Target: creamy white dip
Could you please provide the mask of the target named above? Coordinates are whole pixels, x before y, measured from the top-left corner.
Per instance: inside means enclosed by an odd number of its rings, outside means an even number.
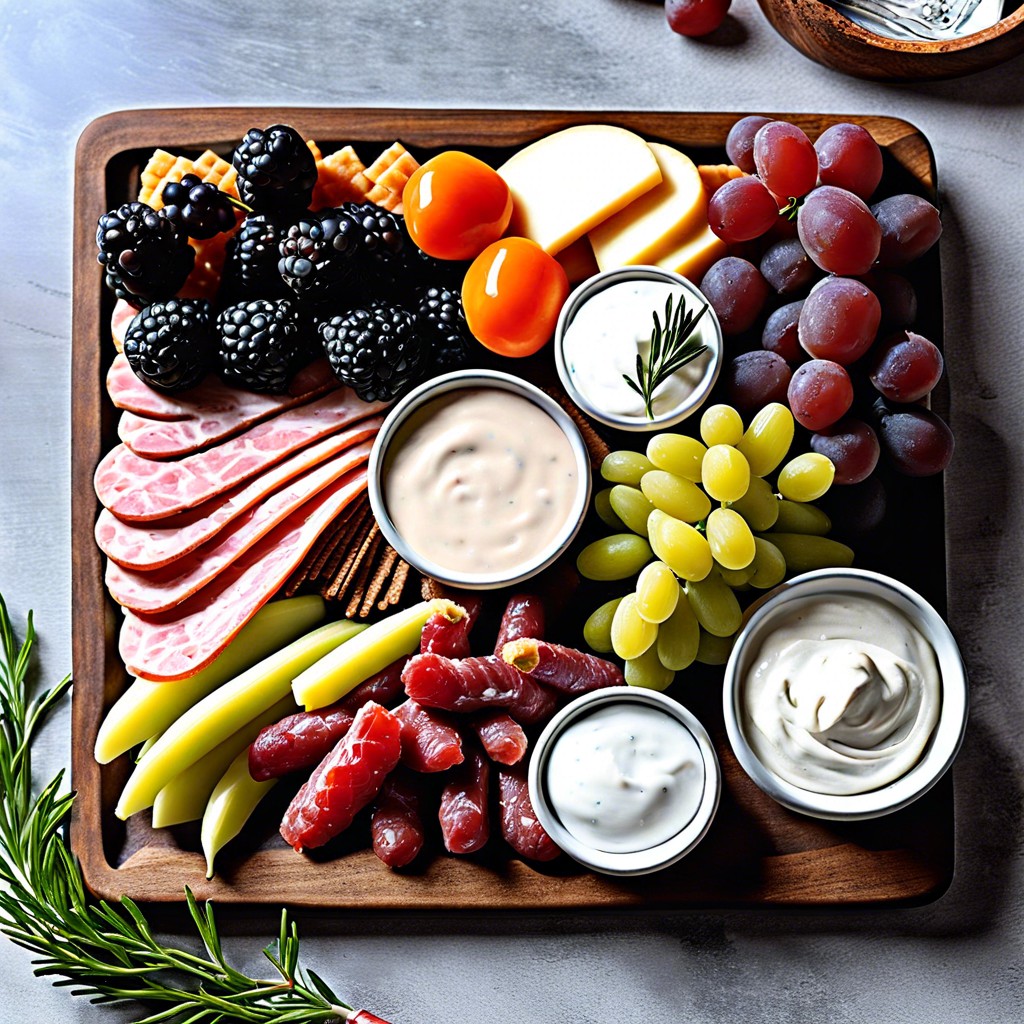
[[[674,837],[692,820],[700,805],[705,783],[703,761],[698,744],[688,729],[673,716],[655,708],[636,705],[623,705],[601,708],[569,726],[556,740],[547,763],[547,788],[550,804],[567,831],[578,841],[596,850],[616,853],[633,852],[651,848]]]
[[[625,383],[623,374],[635,379],[637,354],[647,366],[653,331],[653,315],[656,310],[663,323],[667,297],[673,295],[673,307],[692,300],[682,285],[659,280],[634,279],[615,283],[595,293],[579,306],[564,333],[562,344],[564,359],[571,381],[585,401],[600,413],[647,420],[642,398]],[[652,408],[655,418],[669,414],[685,402],[703,379],[711,358],[710,349],[675,372],[655,392]],[[702,331],[708,317],[703,317],[694,334],[703,344],[708,342]]]
[[[871,791],[897,780],[917,764],[939,719],[941,679],[934,651],[926,639],[901,611],[884,601],[857,596],[796,600],[763,641],[744,682],[743,702],[747,737],[755,754],[768,770],[797,787],[820,794],[847,795]]]
[[[423,557],[448,570],[463,573],[489,573],[514,570],[541,557],[568,524],[581,484],[572,445],[555,419],[525,397],[497,388],[468,388],[447,393],[411,415],[391,443],[383,481],[384,503],[398,533]]]

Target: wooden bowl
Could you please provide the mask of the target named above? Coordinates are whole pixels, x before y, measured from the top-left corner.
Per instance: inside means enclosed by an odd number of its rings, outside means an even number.
[[[854,23],[820,0],[757,0],[768,21],[790,44],[818,63],[860,78],[905,82],[957,77],[990,68],[1024,52],[1024,5],[990,28],[956,39],[933,42],[921,42],[893,39],[875,34]]]

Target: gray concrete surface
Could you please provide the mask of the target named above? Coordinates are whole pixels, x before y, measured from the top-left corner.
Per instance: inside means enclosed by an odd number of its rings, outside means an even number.
[[[950,619],[968,660],[973,686],[973,717],[956,773],[958,872],[949,894],[930,907],[894,912],[828,913],[710,912],[618,918],[446,917],[440,920],[301,914],[306,960],[350,998],[399,1024],[500,1021],[799,1022],[1010,1022],[1024,1015],[1021,807],[1024,717],[1022,602],[1024,385],[1022,265],[1024,142],[1024,61],[957,82],[894,87],[846,79],[807,61],[775,35],[751,0],[736,0],[726,31],[702,43],[675,38],[665,27],[660,4],[643,0],[565,0],[354,3],[332,0],[253,3],[3,0],[0,13],[0,586],[17,621],[36,609],[43,677],[56,679],[70,668],[68,425],[72,157],[78,134],[92,117],[117,108],[166,105],[267,104],[625,108],[687,110],[876,112],[917,123],[934,144],[946,211],[943,250],[947,354],[958,455],[948,476]],[[0,1021],[129,1021],[132,1011],[96,1008],[32,978],[28,955],[4,943],[0,957]],[[255,970],[274,921],[222,912],[230,953]],[[69,726],[66,708],[48,728],[36,756],[40,781],[68,762]]]

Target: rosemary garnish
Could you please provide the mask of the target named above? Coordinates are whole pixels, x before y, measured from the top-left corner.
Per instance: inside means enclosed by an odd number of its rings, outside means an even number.
[[[638,352],[636,363],[636,380],[623,373],[623,380],[643,399],[647,418],[653,420],[653,400],[656,389],[683,366],[705,352],[707,347],[691,337],[696,326],[708,307],[706,302],[696,314],[686,306],[685,301],[680,301],[673,312],[674,296],[670,294],[666,302],[664,328],[659,318],[657,310],[653,312],[654,327],[647,363]]]
[[[33,798],[31,786],[31,744],[40,725],[71,688],[70,676],[33,700],[29,700],[28,669],[34,634],[31,612],[28,617],[24,643],[18,648],[5,603],[0,595],[0,930],[17,944],[37,954],[35,975],[60,978],[55,985],[74,986],[73,994],[90,996],[97,1004],[133,1000],[146,1004],[148,1013],[137,1024],[211,1024],[234,1021],[299,1024],[334,1021],[368,1024],[381,1019],[344,1005],[314,972],[300,967],[298,930],[283,910],[278,938],[263,951],[277,976],[271,981],[253,979],[233,968],[225,959],[210,902],[201,907],[186,887],[187,906],[205,950],[202,955],[160,943],[139,907],[125,896],[119,903],[88,900],[79,866],[66,845],[64,834],[75,794],[61,791],[63,771]]]

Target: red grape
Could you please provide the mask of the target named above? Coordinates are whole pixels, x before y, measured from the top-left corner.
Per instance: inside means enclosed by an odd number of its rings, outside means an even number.
[[[789,363],[798,363],[804,356],[799,344],[798,333],[799,315],[804,303],[800,300],[780,307],[770,314],[764,328],[762,336],[762,348],[779,355]]]
[[[799,338],[801,346],[813,357],[832,360],[845,366],[852,364],[867,352],[876,337],[881,317],[881,308],[876,296],[861,282],[847,278],[828,278],[817,285],[805,300],[799,319]]]
[[[916,402],[931,392],[941,377],[944,363],[941,352],[931,341],[916,333],[904,331],[888,339],[874,361],[870,378],[875,387],[884,397],[896,402],[907,403]]]
[[[859,419],[852,417],[845,417],[811,436],[810,445],[812,451],[826,456],[835,466],[835,483],[847,485],[859,483],[868,478],[876,467],[880,454],[880,446],[877,436],[871,426]]]
[[[728,181],[719,188],[709,200],[707,212],[709,224],[716,235],[727,243],[737,243],[760,237],[772,227],[778,216],[778,207],[771,193],[757,177],[747,176]]]
[[[784,359],[775,353],[762,350],[748,352],[735,357],[727,367],[725,373],[726,386],[730,401],[741,413],[755,412],[771,402],[785,403],[792,372]]]
[[[882,267],[902,267],[918,258],[931,248],[941,235],[942,228],[938,210],[920,197],[908,193],[889,197],[872,206],[871,211],[880,226],[881,242],[878,260]]]
[[[755,135],[753,151],[756,170],[766,186],[779,198],[802,197],[812,190],[817,182],[818,166],[816,153],[805,133],[789,122],[773,121],[761,127]]]
[[[937,414],[920,406],[903,406],[893,409],[882,398],[875,403],[874,410],[879,421],[879,436],[883,450],[898,470],[906,475],[917,477],[932,475],[942,471],[949,465],[954,449],[954,438],[951,430]]]
[[[818,275],[817,269],[808,256],[798,239],[789,239],[774,243],[765,252],[760,262],[760,270],[769,285],[780,295],[789,295],[809,285]]]
[[[878,186],[883,170],[883,164],[881,150],[868,131],[858,125],[843,123],[829,127],[817,140],[814,147],[818,158],[820,184],[837,186],[851,192],[864,200],[868,199]]]
[[[758,269],[747,261],[736,257],[725,257],[712,265],[703,278],[700,288],[719,318],[723,334],[727,336],[739,334],[751,327],[759,315],[769,294],[769,288]]]
[[[918,304],[917,296],[913,286],[907,278],[897,273],[876,269],[860,278],[875,293],[881,303],[883,327],[909,327],[917,318]]]
[[[830,360],[814,359],[799,366],[793,374],[788,388],[787,399],[795,420],[808,430],[820,431],[838,421],[846,414],[853,402],[853,387],[849,375],[843,366]]]
[[[725,147],[727,155],[733,164],[748,174],[754,173],[755,169],[753,154],[754,137],[759,129],[768,123],[773,119],[757,115],[751,115],[742,118],[735,123],[730,130],[727,137]]]
[[[853,193],[834,186],[824,185],[809,194],[798,212],[798,231],[800,240],[811,258],[821,269],[837,275],[854,276],[868,272],[878,257],[882,238],[882,230],[866,204]]]
[[[722,24],[731,4],[731,0],[665,0],[665,10],[668,23],[672,30],[678,34],[690,37],[701,37],[714,31]]]

